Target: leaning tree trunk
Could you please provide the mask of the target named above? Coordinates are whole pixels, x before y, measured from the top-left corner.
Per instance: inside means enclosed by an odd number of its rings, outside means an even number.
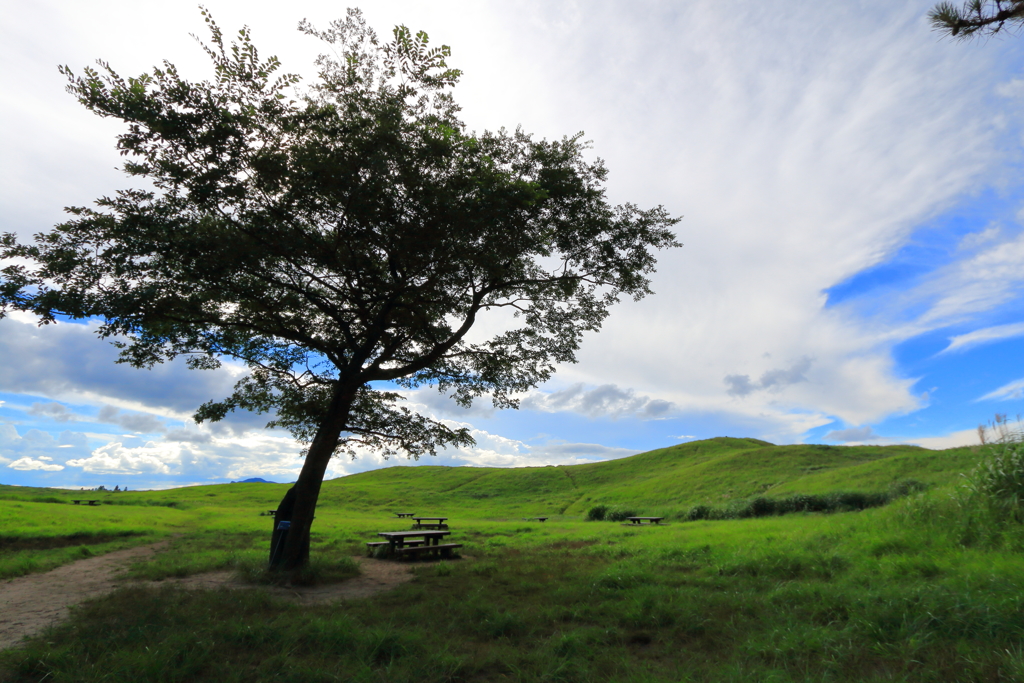
[[[290,528],[285,541],[280,566],[282,570],[295,570],[308,563],[310,530],[320,490],[327,467],[346,424],[356,391],[337,386],[327,414],[309,448],[299,476],[294,486],[295,499]]]

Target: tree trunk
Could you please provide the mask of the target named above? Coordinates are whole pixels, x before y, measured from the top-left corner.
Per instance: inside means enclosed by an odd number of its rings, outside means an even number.
[[[295,486],[295,500],[289,532],[286,538],[280,568],[284,570],[295,570],[305,565],[309,558],[309,538],[311,525],[325,472],[348,418],[351,406],[357,391],[337,385],[327,414],[310,446]]]

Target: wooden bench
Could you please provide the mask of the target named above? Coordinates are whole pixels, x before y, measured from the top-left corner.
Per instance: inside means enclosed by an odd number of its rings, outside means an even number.
[[[463,544],[450,544],[406,546],[395,550],[396,554],[400,556],[412,556],[426,553],[437,554],[443,557],[451,557],[451,549],[461,548]]]
[[[547,517],[534,517],[532,518],[526,518],[525,521],[535,521],[544,522],[549,518]]]
[[[412,529],[433,529],[440,530],[447,529],[448,525],[446,523],[448,519],[447,517],[413,517],[414,524]]]
[[[368,549],[391,545],[389,541],[381,541],[379,542],[366,542]],[[423,545],[426,541],[420,540],[405,541],[405,547],[414,547]]]
[[[638,516],[634,517],[628,517],[629,523],[624,526],[641,526],[645,520],[650,525],[659,525],[661,521],[665,517],[653,517]]]
[[[96,506],[100,505],[100,500],[84,500],[78,499],[80,500],[72,500],[73,504],[78,505],[84,502],[90,506]]]

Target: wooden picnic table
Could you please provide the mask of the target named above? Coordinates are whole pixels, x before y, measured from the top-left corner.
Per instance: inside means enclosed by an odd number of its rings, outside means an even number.
[[[415,528],[423,528],[434,527],[438,529],[447,528],[445,523],[448,518],[446,517],[413,517],[415,524]]]
[[[400,513],[395,513],[398,518],[411,518],[416,513],[398,512]]]
[[[641,525],[645,520],[650,524],[659,524],[665,517],[628,517],[628,519],[632,525]]]
[[[85,500],[80,499],[76,500],[72,500],[73,504],[78,505],[84,502],[88,504],[86,505],[92,506],[96,506],[100,505],[101,500]]]
[[[392,550],[405,547],[415,539],[423,539],[416,545],[438,545],[441,539],[445,536],[450,535],[451,532],[447,530],[413,530],[411,531],[379,532],[377,535],[387,540]]]
[[[445,530],[412,530],[414,531],[378,532],[378,536],[385,538],[389,546],[388,555],[395,557],[409,556],[423,554],[439,555],[449,557],[453,549],[460,548],[462,544],[440,544],[440,540],[452,532]],[[378,545],[369,542],[368,547]]]

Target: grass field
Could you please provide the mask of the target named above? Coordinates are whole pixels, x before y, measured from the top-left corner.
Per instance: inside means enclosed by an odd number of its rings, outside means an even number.
[[[0,657],[0,665],[14,681],[1024,681],[1024,537],[1018,524],[980,535],[963,513],[961,478],[980,458],[977,448],[936,452],[910,447],[775,446],[751,439],[712,439],[592,465],[517,469],[394,467],[325,483],[314,529],[313,552],[326,566],[360,552],[376,531],[404,528],[391,514],[398,510],[451,516],[452,541],[463,543],[462,560],[415,563],[415,581],[371,599],[321,607],[297,607],[261,591],[189,592],[156,588],[128,588],[76,610],[70,621]],[[172,535],[170,550],[131,570],[136,578],[179,576],[217,568],[254,566],[265,558],[271,520],[258,512],[274,508],[285,485],[235,484],[163,491],[95,494],[111,504],[89,509],[67,503],[82,494],[0,486],[0,571],[6,576],[37,571],[92,553]],[[739,510],[752,499],[847,493],[881,494],[911,479],[917,492],[862,512],[800,513],[743,519],[684,521],[696,505]],[[668,517],[668,526],[638,529],[607,521],[584,521],[595,505]],[[546,523],[523,521],[538,514],[551,517]]]

